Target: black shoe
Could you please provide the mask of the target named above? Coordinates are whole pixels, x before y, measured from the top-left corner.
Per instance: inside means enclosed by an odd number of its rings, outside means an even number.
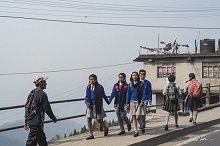
[[[192,122],[193,120],[193,118],[191,118],[190,117],[189,122]]]
[[[125,131],[120,131],[122,132],[118,133],[118,135],[122,135],[125,134]]]
[[[195,122],[193,122],[193,125],[197,125],[197,123]]]
[[[127,125],[128,131],[131,131],[131,124],[129,124]]]
[[[108,134],[108,126],[107,128],[104,132],[104,136],[107,136]]]
[[[180,126],[177,124],[174,126],[177,128]]]
[[[143,127],[141,131],[142,133],[143,135],[145,133],[145,129]]]
[[[90,136],[85,139],[88,140],[94,139],[94,136]]]
[[[140,134],[136,133],[132,136],[135,137],[140,136],[138,135]]]
[[[165,129],[167,132],[168,128],[168,125],[165,125]]]

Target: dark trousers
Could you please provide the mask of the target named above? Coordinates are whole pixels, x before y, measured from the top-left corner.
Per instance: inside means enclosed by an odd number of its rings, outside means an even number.
[[[26,141],[26,146],[37,146],[37,142],[39,145],[40,146],[48,146],[46,139],[45,133],[44,132],[42,126],[31,126],[30,129],[30,131],[27,142]]]

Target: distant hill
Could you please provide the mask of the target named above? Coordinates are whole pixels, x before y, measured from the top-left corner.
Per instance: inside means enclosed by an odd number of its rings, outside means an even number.
[[[65,133],[66,134],[69,135],[75,129],[79,130],[84,126],[76,122],[68,120],[64,120],[66,121],[62,121],[55,123],[51,123],[45,124],[45,131],[47,138],[47,140],[51,140],[53,138],[58,134],[63,137]],[[24,146],[29,132],[28,132],[23,129],[15,129],[17,130],[13,130],[5,132],[1,132],[0,135],[0,146]],[[16,126],[22,125],[24,124],[24,120],[18,120],[12,122],[6,123],[0,126],[1,129],[4,128]]]
[[[17,145],[20,146],[24,146],[24,142],[16,139],[5,137],[4,137],[0,135],[0,146],[13,146]]]

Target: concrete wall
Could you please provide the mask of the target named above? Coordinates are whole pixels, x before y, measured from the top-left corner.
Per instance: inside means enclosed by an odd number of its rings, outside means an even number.
[[[157,78],[157,63],[162,62],[175,62],[176,64],[176,81],[182,90],[185,86],[185,83],[188,79],[188,74],[192,72],[193,73],[195,73],[197,79],[205,85],[206,83],[210,83],[212,85],[219,85],[220,83],[220,79],[202,78],[202,62],[220,62],[220,58],[218,59],[207,58],[205,59],[194,59],[191,61],[186,60],[188,59],[160,59],[150,62],[148,60],[144,61],[144,68],[147,72],[146,79],[148,79],[152,84],[152,89],[155,90],[163,90],[163,89],[166,84],[166,79],[164,78]],[[211,90],[219,90],[219,88],[211,88]]]

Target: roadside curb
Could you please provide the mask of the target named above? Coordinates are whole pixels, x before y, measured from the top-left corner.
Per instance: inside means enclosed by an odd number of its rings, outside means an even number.
[[[146,146],[144,145],[153,146],[158,145],[169,141],[181,136],[183,136],[196,131],[212,126],[220,123],[220,118],[214,120],[202,123],[195,126],[191,126],[178,130],[173,131],[156,137],[149,139],[136,143],[129,145],[132,146]],[[214,109],[212,108],[220,107],[220,103],[217,103],[198,109],[199,113],[200,112],[207,110]]]

